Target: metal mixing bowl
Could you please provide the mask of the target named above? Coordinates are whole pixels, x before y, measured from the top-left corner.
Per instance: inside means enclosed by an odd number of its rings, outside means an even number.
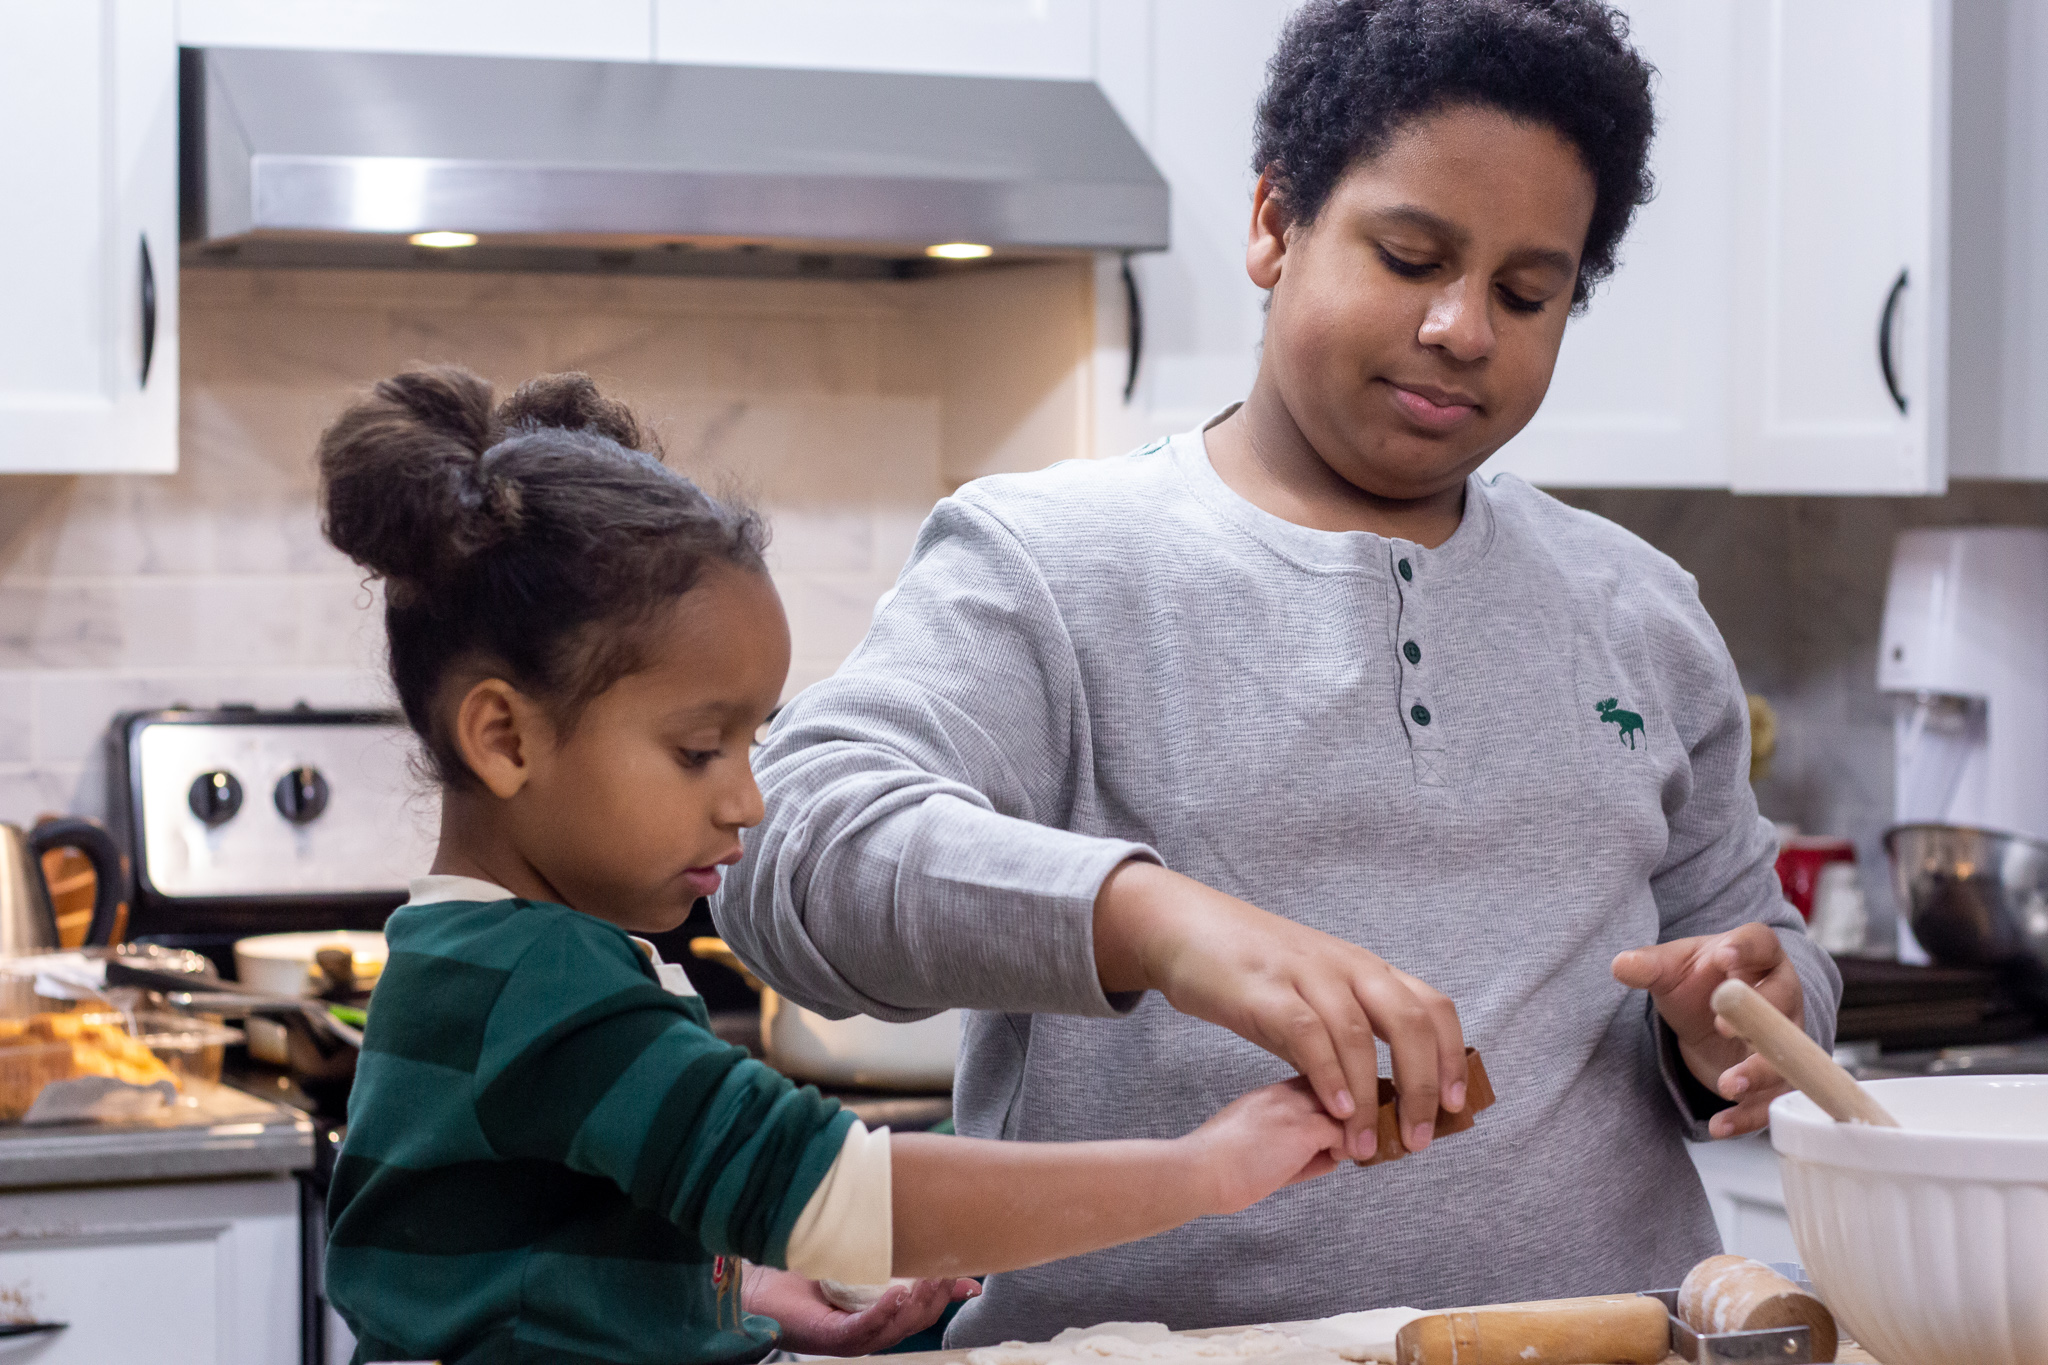
[[[1920,944],[1942,965],[1992,967],[2009,970],[2038,1004],[2048,1005],[2048,844],[2018,836],[1967,827],[1933,824],[1895,826],[1884,835],[1899,901]]]

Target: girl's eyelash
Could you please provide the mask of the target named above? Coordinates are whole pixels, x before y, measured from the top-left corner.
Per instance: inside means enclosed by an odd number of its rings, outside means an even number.
[[[705,766],[719,756],[720,750],[693,750],[686,749],[679,751],[685,767],[692,768],[697,768]]]
[[[1525,299],[1503,288],[1500,292],[1504,305],[1511,311],[1523,314],[1534,314],[1542,311],[1548,301]]]

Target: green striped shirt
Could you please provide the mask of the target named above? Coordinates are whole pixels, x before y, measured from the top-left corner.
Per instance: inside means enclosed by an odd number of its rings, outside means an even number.
[[[624,930],[559,905],[517,899],[404,906],[388,920],[389,959],[376,991],[330,1197],[328,1295],[359,1339],[356,1361],[437,1358],[452,1365],[510,1362],[710,1362],[759,1357],[776,1336],[772,1320],[740,1313],[733,1285],[713,1283],[717,1256],[781,1265],[797,1218],[837,1156],[854,1118],[809,1087],[799,1088],[711,1033],[701,999],[669,994]]]

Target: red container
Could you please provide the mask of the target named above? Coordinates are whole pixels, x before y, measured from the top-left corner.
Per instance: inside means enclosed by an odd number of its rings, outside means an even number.
[[[1776,869],[1785,896],[1806,919],[1811,919],[1815,894],[1823,867],[1834,862],[1855,863],[1855,846],[1850,839],[1821,836],[1794,836],[1783,843],[1776,864]]]

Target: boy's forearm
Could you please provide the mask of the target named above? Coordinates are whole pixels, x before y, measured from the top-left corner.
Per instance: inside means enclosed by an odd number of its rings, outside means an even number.
[[[968,1276],[1024,1268],[1150,1236],[1216,1210],[1215,1184],[1188,1140],[1136,1140],[1066,1143],[1005,1142],[923,1134],[892,1135],[893,1271],[898,1276]]]

